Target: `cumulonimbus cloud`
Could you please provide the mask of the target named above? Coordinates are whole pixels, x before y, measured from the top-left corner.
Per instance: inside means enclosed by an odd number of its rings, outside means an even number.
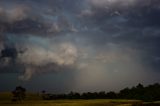
[[[159,40],[155,37],[158,37],[159,31],[159,22],[157,17],[160,17],[157,13],[159,12],[157,0],[88,0],[78,0],[83,3],[77,5],[81,8],[77,9],[77,6],[70,6],[70,3],[75,3],[75,0],[69,0],[70,2],[62,0],[60,4],[59,0],[49,0],[54,6],[49,6],[48,2],[43,4],[41,0],[30,0],[30,3],[26,4],[15,6],[12,2],[10,7],[1,6],[0,11],[0,16],[4,18],[0,18],[0,52],[6,49],[5,45],[9,45],[11,49],[9,51],[14,49],[18,50],[16,56],[8,55],[8,57],[2,57],[6,61],[1,61],[4,65],[0,64],[0,66],[10,67],[10,64],[15,64],[20,66],[24,68],[23,75],[19,77],[20,79],[27,80],[37,73],[50,72],[60,71],[59,70],[64,67],[70,67],[75,66],[79,68],[84,69],[84,75],[86,69],[83,67],[87,67],[87,73],[97,76],[91,70],[99,72],[98,68],[103,70],[105,73],[107,69],[108,78],[110,68],[106,67],[110,63],[114,62],[116,63],[111,65],[119,67],[123,66],[121,70],[124,70],[129,73],[129,66],[127,69],[124,67],[126,62],[129,58],[131,61],[129,65],[134,64],[135,68],[137,66],[137,70],[141,70],[138,67],[143,68],[137,64],[137,62],[141,63],[146,62],[148,54],[149,56],[152,51],[158,51]],[[126,53],[122,52],[120,48],[133,48],[138,51],[140,50],[146,52],[142,55],[138,52],[131,56],[129,55],[133,54],[126,49]],[[81,48],[87,53],[81,54],[85,57],[79,56],[79,48]],[[116,46],[110,45],[111,50],[106,45],[110,43],[117,45]],[[145,58],[145,62],[140,59],[135,58],[136,56],[140,58]],[[11,61],[14,56],[15,60]],[[78,60],[78,66],[76,63]],[[154,53],[151,55],[155,55]],[[104,52],[102,51],[107,50]]]

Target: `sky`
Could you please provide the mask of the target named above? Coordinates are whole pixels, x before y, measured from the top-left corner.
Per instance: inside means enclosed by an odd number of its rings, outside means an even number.
[[[33,91],[38,92],[44,90],[55,93],[64,93],[72,91],[80,92],[111,91],[117,91],[126,87],[136,86],[139,83],[146,84],[160,83],[160,35],[160,0],[0,0],[0,91],[10,91],[19,85],[24,86],[29,91]]]

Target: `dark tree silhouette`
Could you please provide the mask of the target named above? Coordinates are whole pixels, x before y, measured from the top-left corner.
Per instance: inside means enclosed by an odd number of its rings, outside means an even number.
[[[42,99],[45,100],[46,96],[46,91],[44,90],[40,93],[42,93]]]
[[[50,100],[51,99],[53,95],[51,94],[47,94],[45,90],[44,90],[40,93],[42,93],[42,99],[45,100]]]
[[[148,101],[146,102],[155,101],[159,101],[160,99],[160,84],[156,83],[155,84],[146,86],[145,87],[141,84],[136,85],[138,86],[134,86],[130,88],[128,88],[128,87],[121,90],[119,91],[121,92],[116,93],[112,91],[107,93],[108,92],[103,91],[99,92],[85,92],[81,94],[75,92],[71,92],[67,94],[48,94],[44,91],[42,91],[42,98],[45,100],[62,99],[124,99],[139,100]],[[151,106],[150,104],[149,106]]]
[[[117,94],[115,92],[111,91],[106,94],[106,95],[108,99],[116,99],[117,98]]]
[[[26,89],[20,86],[18,86],[15,88],[16,89],[12,91],[13,97],[12,101],[21,101],[25,99],[26,95]]]

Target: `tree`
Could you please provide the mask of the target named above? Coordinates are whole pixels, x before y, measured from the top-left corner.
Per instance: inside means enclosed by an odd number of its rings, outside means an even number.
[[[25,99],[26,95],[25,92],[26,94],[26,89],[20,86],[18,86],[15,88],[16,89],[12,91],[13,97],[12,101],[21,101]]]
[[[40,93],[42,93],[42,99],[45,100],[46,98],[46,91],[44,90]]]
[[[106,94],[107,98],[112,99],[116,99],[117,98],[117,94],[115,92],[111,91]]]

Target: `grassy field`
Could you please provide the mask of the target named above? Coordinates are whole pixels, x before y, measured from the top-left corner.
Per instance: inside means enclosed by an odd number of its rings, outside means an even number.
[[[143,101],[133,100],[120,100],[104,99],[87,100],[52,100],[44,101],[46,100],[41,100],[40,96],[37,95],[39,94],[31,94],[31,93],[27,95],[27,99],[25,101],[19,102],[13,102],[11,101],[12,95],[11,93],[0,93],[0,106],[160,106],[159,102],[155,103],[156,104],[146,103],[141,102]]]
[[[15,106],[132,106],[134,103],[134,106],[137,106],[135,105],[140,106],[138,105],[139,103],[140,102],[132,101],[119,101],[115,100],[117,101],[111,100],[59,100],[45,101],[41,100],[37,101],[29,100],[31,101],[24,101],[20,103],[16,102],[16,103],[9,101],[4,101],[0,102],[0,105],[3,106],[12,106],[10,105]]]

